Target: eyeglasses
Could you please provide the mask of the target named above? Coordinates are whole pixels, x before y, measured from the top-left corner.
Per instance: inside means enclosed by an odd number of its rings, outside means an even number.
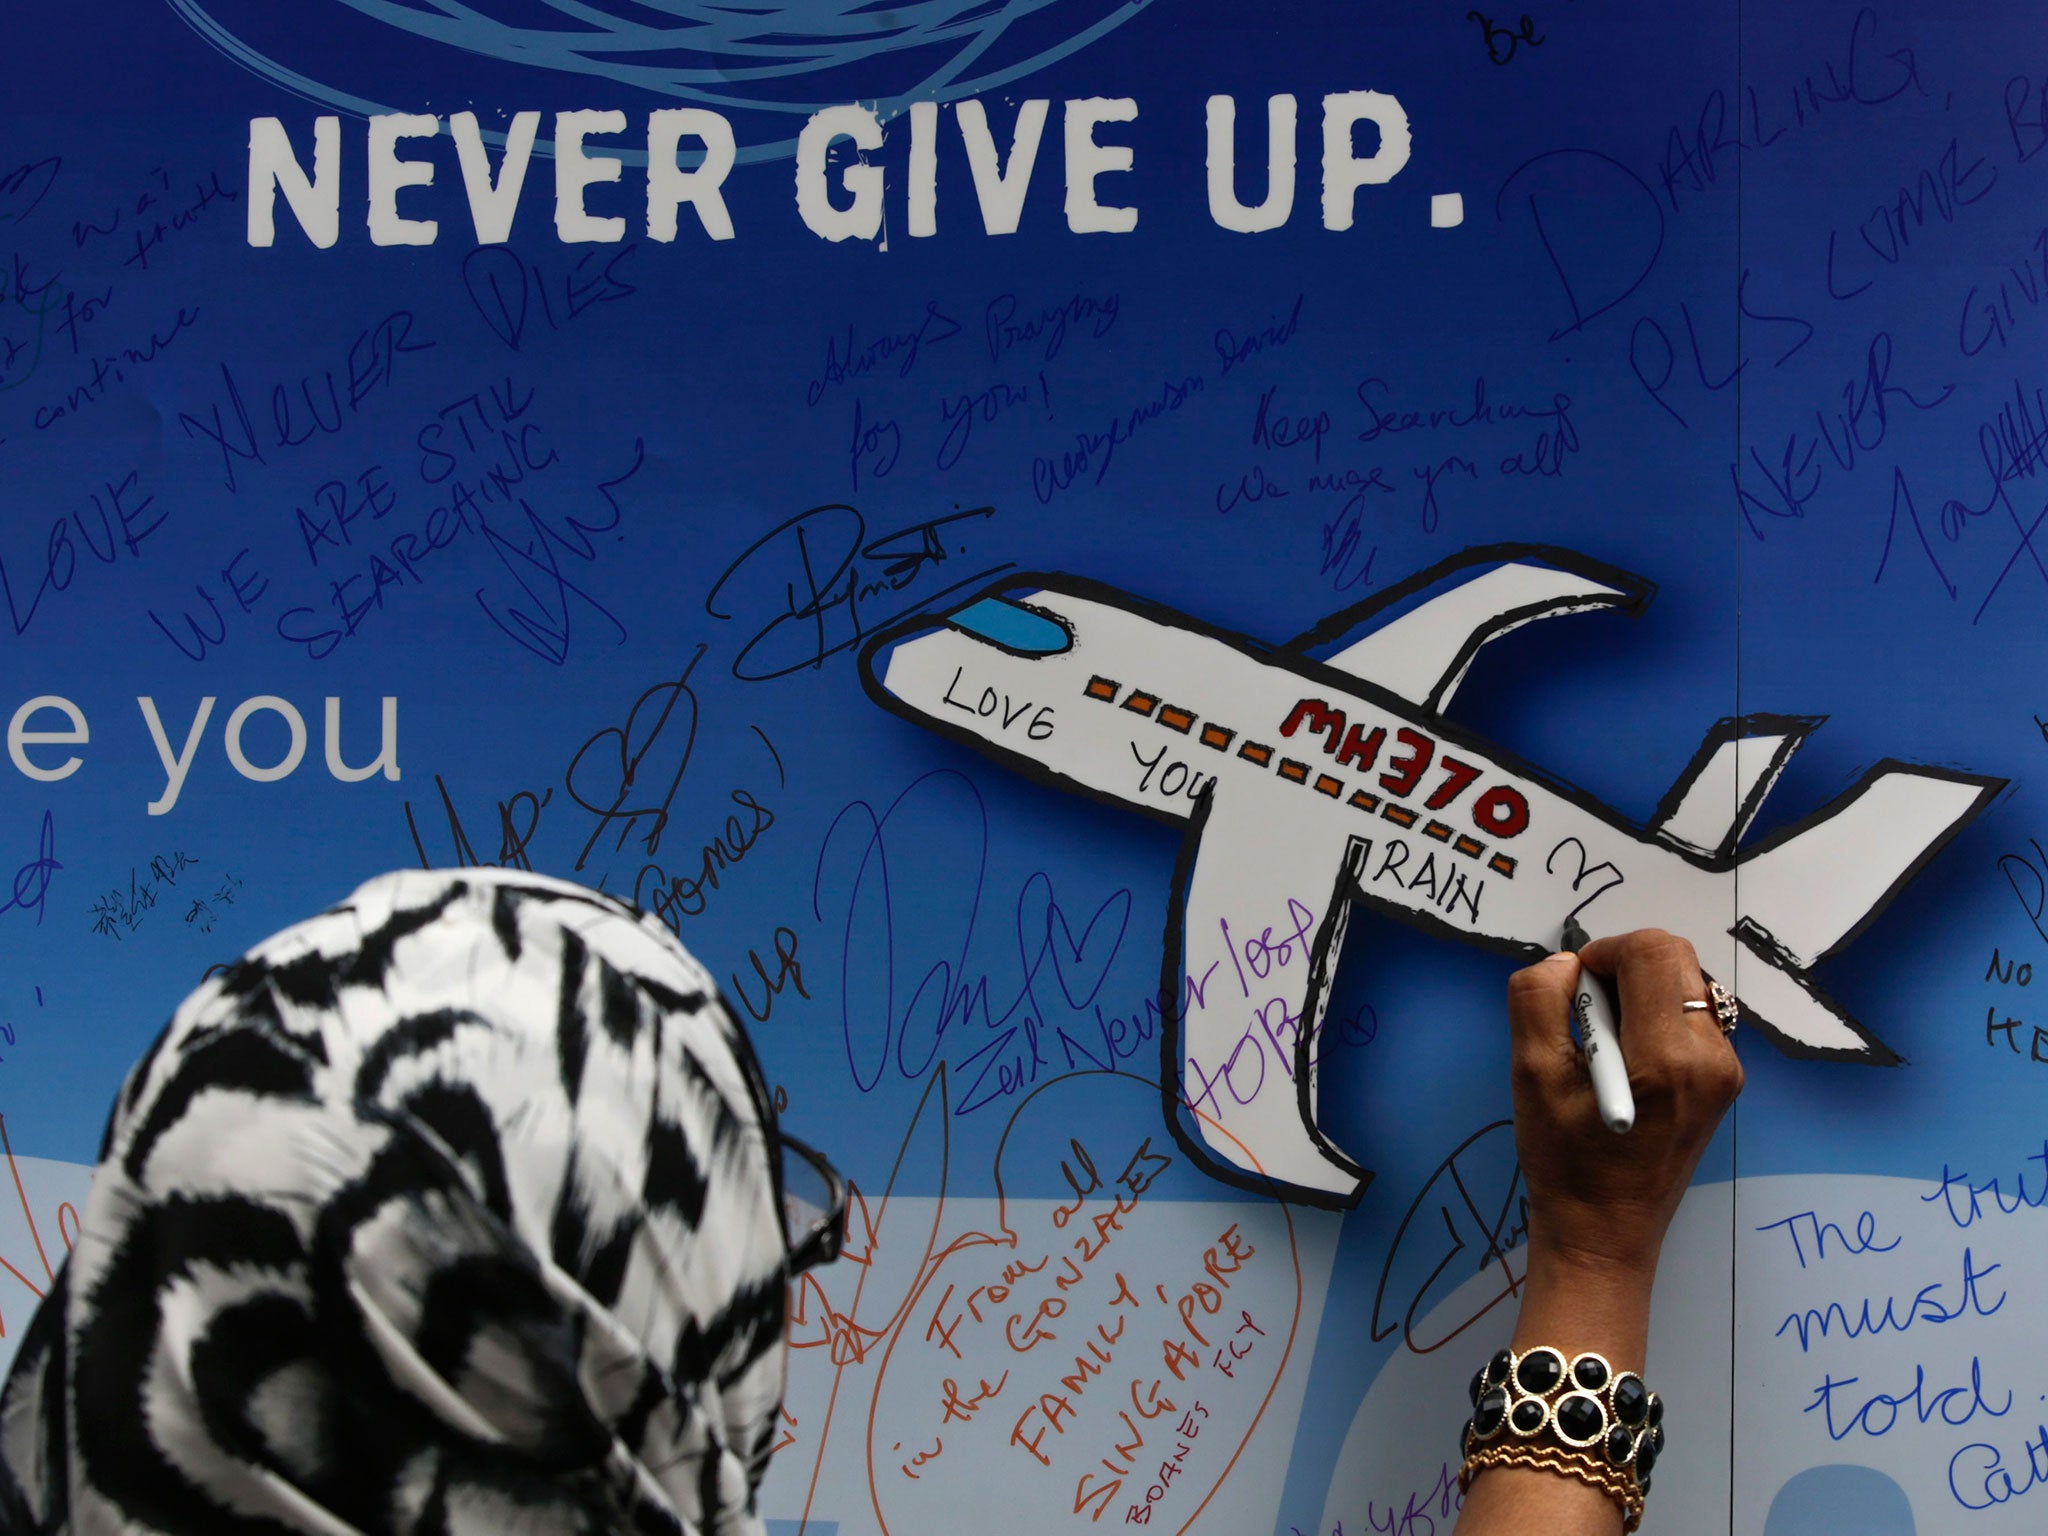
[[[837,1170],[816,1150],[786,1133],[780,1136],[783,1216],[791,1277],[838,1259],[844,1242],[848,1197],[846,1183]]]

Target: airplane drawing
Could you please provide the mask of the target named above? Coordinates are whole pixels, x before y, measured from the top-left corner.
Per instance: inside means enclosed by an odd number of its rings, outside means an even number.
[[[1526,544],[1468,549],[1278,647],[1220,632],[1101,584],[1064,576],[1013,576],[946,613],[914,616],[877,633],[862,650],[863,685],[882,706],[1058,786],[1186,825],[1162,966],[1163,1092],[1168,1122],[1193,1156],[1219,1178],[1317,1205],[1354,1205],[1371,1176],[1318,1128],[1316,1041],[1347,918],[1357,902],[1482,946],[1529,959],[1552,951],[1568,912],[1595,934],[1656,925],[1692,939],[1705,971],[1738,995],[1744,1020],[1789,1054],[1892,1064],[1899,1059],[1820,989],[1809,968],[1851,941],[2005,781],[1887,760],[1804,820],[1738,851],[1738,842],[1792,754],[1823,717],[1755,715],[1718,721],[1645,827],[1448,722],[1442,714],[1481,645],[1531,621],[1587,609],[1642,610],[1652,585],[1568,550]],[[1188,1001],[1183,977],[1245,975],[1246,934],[1294,934],[1308,962],[1270,972],[1287,992],[1256,1015],[1266,1040],[1286,1042],[1285,1071],[1229,1071],[1252,1037],[1245,1012]]]

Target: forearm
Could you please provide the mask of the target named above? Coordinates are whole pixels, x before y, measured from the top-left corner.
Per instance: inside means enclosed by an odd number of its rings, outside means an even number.
[[[1560,952],[1514,974],[1507,987],[1516,1141],[1529,1215],[1528,1262],[1513,1339],[1517,1379],[1512,1389],[1491,1369],[1475,1413],[1459,1536],[1614,1536],[1639,1512],[1663,1443],[1661,1400],[1643,1387],[1652,1285],[1665,1232],[1709,1139],[1743,1080],[1730,1040],[1732,1000],[1706,982],[1689,943],[1668,934],[1646,930],[1588,943],[1579,957]],[[1613,976],[1620,1006],[1620,1037],[1637,1111],[1631,1130],[1611,1133],[1568,1023],[1587,972]],[[1581,1358],[1589,1354],[1607,1362],[1603,1373]]]

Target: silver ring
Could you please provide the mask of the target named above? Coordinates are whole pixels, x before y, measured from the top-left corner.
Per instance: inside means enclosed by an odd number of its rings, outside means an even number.
[[[1680,1004],[1682,1011],[1705,1011],[1714,1007],[1713,1003],[1709,1000],[1686,1000]]]
[[[1737,1027],[1741,1007],[1736,998],[1717,981],[1708,980],[1709,996],[1719,1028],[1724,1035],[1732,1035]]]

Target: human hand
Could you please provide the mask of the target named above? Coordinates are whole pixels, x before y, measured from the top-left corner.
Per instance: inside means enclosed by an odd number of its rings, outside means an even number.
[[[1709,1139],[1744,1082],[1741,1064],[1710,1010],[1682,1010],[1682,1002],[1707,998],[1707,988],[1690,942],[1656,929],[1594,940],[1579,956],[1561,952],[1514,974],[1508,987],[1515,1135],[1528,1202],[1531,1267],[1554,1263],[1578,1271],[1646,1282],[1653,1276],[1664,1235]],[[1634,1128],[1617,1136],[1602,1123],[1587,1069],[1571,1037],[1568,1014],[1583,969],[1613,978],[1620,997],[1620,1041],[1637,1110]]]
[[[1557,953],[1513,975],[1508,991],[1515,1132],[1528,1211],[1528,1249],[1512,1343],[1518,1353],[1545,1345],[1569,1358],[1597,1352],[1618,1372],[1645,1369],[1651,1292],[1663,1238],[1707,1143],[1744,1082],[1735,1052],[1709,1010],[1684,1010],[1682,1003],[1709,995],[1691,944],[1664,932],[1645,930],[1591,942],[1579,955]],[[1620,1532],[1624,1507],[1610,1492],[1535,1465],[1494,1466],[1471,1484],[1458,1521],[1459,1536],[1502,1536],[1533,1531]],[[1572,1040],[1568,1016],[1584,970],[1614,978],[1620,1002],[1619,1037],[1637,1112],[1632,1129],[1617,1136],[1600,1115],[1587,1067]]]

